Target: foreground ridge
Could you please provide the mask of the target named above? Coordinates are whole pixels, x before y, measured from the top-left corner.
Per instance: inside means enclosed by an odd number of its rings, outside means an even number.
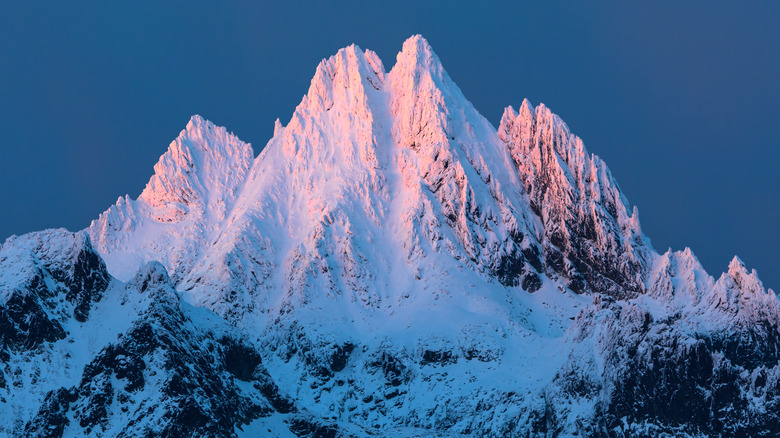
[[[273,136],[256,158],[250,144],[195,115],[154,167],[154,174],[139,198],[122,197],[84,231],[48,230],[9,238],[0,248],[0,400],[0,436],[466,436],[773,436],[779,434],[780,312],[777,297],[736,257],[718,279],[708,275],[690,249],[658,254],[640,228],[639,218],[605,164],[543,104],[507,107],[497,130],[466,99],[426,40],[419,35],[408,38],[389,72],[375,53],[352,45],[319,63],[309,89],[286,126],[277,119]]]

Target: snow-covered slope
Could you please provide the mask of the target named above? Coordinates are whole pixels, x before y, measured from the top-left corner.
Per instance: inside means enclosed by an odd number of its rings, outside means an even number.
[[[198,116],[193,116],[186,127],[172,143],[154,167],[155,173],[136,201],[123,196],[94,222],[88,230],[96,248],[103,255],[112,274],[123,280],[130,279],[147,260],[162,261],[177,281],[183,276],[202,251],[219,233],[248,171],[254,156],[250,145],[242,142],[233,135]]]
[[[154,174],[139,199],[121,198],[81,233],[52,230],[8,239],[0,251],[0,329],[3,366],[0,383],[6,434],[37,436],[291,436],[645,436],[773,431],[777,428],[779,318],[777,297],[736,259],[717,281],[706,273],[690,250],[657,254],[641,231],[638,217],[605,165],[544,105],[507,108],[498,130],[479,114],[454,83],[425,39],[417,35],[407,40],[389,72],[375,53],[351,45],[319,64],[308,91],[285,127],[277,120],[274,135],[255,159],[250,145],[195,115],[154,168]],[[36,366],[46,360],[63,366]]]

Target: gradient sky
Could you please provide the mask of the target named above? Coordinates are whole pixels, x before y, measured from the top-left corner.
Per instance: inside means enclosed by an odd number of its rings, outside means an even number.
[[[324,2],[320,5],[290,2],[267,4],[188,1],[184,2],[52,2],[17,2],[3,5],[0,29],[0,238],[49,227],[84,228],[123,193],[137,198],[150,176],[155,162],[195,112],[228,128],[259,151],[270,137],[277,116],[286,124],[307,88],[319,61],[351,43],[377,51],[389,70],[405,38],[419,32],[428,39],[451,76],[481,113],[497,125],[504,106],[521,104],[523,98],[544,103],[563,118],[591,152],[605,159],[632,204],[639,207],[642,226],[658,251],[691,247],[711,274],[718,276],[735,253],[758,272],[766,285],[780,290],[780,184],[776,174],[780,153],[780,2],[598,2],[537,2],[526,4],[454,1],[417,5],[413,2]]]

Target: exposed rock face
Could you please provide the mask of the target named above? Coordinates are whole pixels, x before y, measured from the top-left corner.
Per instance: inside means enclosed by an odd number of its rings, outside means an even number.
[[[0,249],[0,356],[7,356],[9,351],[23,351],[32,349],[44,342],[51,342],[64,338],[66,334],[60,320],[72,318],[80,322],[87,320],[92,304],[99,300],[109,283],[110,277],[101,258],[93,249],[86,233],[82,232],[74,234],[61,229],[47,231],[9,238]]]
[[[632,210],[606,165],[599,157],[589,154],[579,138],[571,134],[562,120],[541,104],[535,110],[526,99],[517,113],[511,106],[505,110],[498,132],[501,139],[507,144],[529,197],[531,209],[541,218],[544,230],[542,242],[546,272],[553,277],[559,276],[574,292],[594,291],[621,298],[632,297],[644,291],[643,275],[652,250],[642,235],[636,208]]]
[[[52,430],[63,430],[75,435],[144,436],[233,436],[234,427],[275,411],[260,389],[271,381],[260,363],[259,355],[249,346],[227,333],[216,333],[204,328],[184,311],[163,267],[157,263],[143,267],[134,283],[142,285],[141,293],[151,295],[152,304],[117,341],[106,346],[84,369],[80,382],[73,387],[55,390],[48,394],[38,414],[25,426],[24,436],[40,436]]]
[[[737,257],[717,280],[707,274],[691,251],[656,253],[641,230],[638,217],[605,165],[543,105],[507,109],[497,131],[465,98],[425,39],[417,35],[407,40],[389,72],[375,53],[351,45],[319,64],[308,91],[285,127],[277,119],[273,137],[255,159],[251,146],[196,115],[160,159],[147,186],[136,201],[124,196],[81,233],[51,230],[8,239],[0,251],[0,404],[0,435],[23,436],[607,436],[775,436],[778,432],[780,313],[777,297]]]
[[[597,297],[578,317],[570,332],[575,344],[563,372],[559,373],[548,390],[550,409],[556,419],[564,418],[586,436],[774,436],[780,433],[780,419],[776,410],[780,395],[777,341],[778,319],[752,314],[753,327],[735,328],[727,322],[710,322],[707,327],[692,327],[690,323],[696,317],[686,312],[682,314],[658,313],[658,304],[648,306],[648,302],[621,302]],[[597,400],[591,411],[584,415],[569,409],[587,399]],[[778,305],[773,303],[771,312],[777,312]],[[568,430],[559,426],[558,433]]]

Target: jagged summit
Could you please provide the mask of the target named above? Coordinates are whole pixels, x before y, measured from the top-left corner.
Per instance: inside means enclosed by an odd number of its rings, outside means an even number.
[[[396,63],[392,70],[398,70],[400,75],[413,77],[415,73],[427,72],[436,77],[440,77],[446,74],[438,56],[424,37],[418,34],[408,38],[403,44],[402,49],[397,55],[396,59]]]
[[[617,296],[638,294],[644,290],[643,272],[651,261],[653,250],[640,229],[637,209],[631,207],[605,163],[598,156],[589,154],[581,139],[570,133],[565,123],[541,103],[535,108],[525,99],[517,113],[512,107],[506,108],[497,133],[507,145],[519,171],[521,180],[530,199],[530,206],[544,223],[544,236],[542,242],[546,258],[550,259],[553,270],[567,278],[569,287],[575,290],[587,289],[604,291]],[[563,263],[553,261],[565,259]]]
[[[157,220],[169,222],[182,220],[184,216],[192,210],[202,213],[211,207],[215,207],[215,214],[224,216],[225,204],[236,195],[231,191],[244,176],[254,155],[250,144],[242,142],[225,128],[216,126],[198,115],[194,115],[180,134],[170,145],[168,150],[160,159],[154,168],[155,172],[139,198],[150,206],[161,210]]]
[[[596,291],[617,296],[632,296],[645,291],[646,275],[655,253],[640,228],[636,207],[632,209],[602,159],[590,154],[560,118],[542,104],[534,107],[525,99],[517,111],[507,106],[497,131],[477,112],[443,68],[437,55],[420,34],[406,40],[390,73],[375,53],[352,44],[319,63],[308,90],[286,127],[277,122],[272,140],[254,161],[250,146],[196,115],[155,165],[155,174],[137,201],[122,199],[89,228],[97,247],[122,278],[127,278],[146,260],[160,259],[176,282],[197,289],[199,283],[211,285],[215,271],[232,277],[236,271],[227,268],[227,260],[237,256],[236,251],[253,253],[253,248],[243,248],[247,233],[255,240],[267,238],[287,243],[268,246],[268,266],[288,266],[291,247],[311,241],[313,235],[327,239],[315,218],[324,217],[350,228],[361,222],[371,226],[399,221],[387,228],[396,234],[380,233],[388,246],[400,248],[410,273],[421,270],[413,260],[428,247],[447,254],[478,272],[494,276],[504,285],[523,284],[528,290],[541,286],[540,274],[562,282],[576,292]],[[254,278],[241,280],[262,288],[257,267],[245,266]],[[382,264],[402,267],[384,255]]]
[[[190,119],[186,125],[184,132],[193,133],[202,133],[212,129],[219,128],[209,121],[204,118],[199,114],[195,114],[190,117]]]
[[[736,255],[735,255],[730,262],[728,266],[728,273],[733,276],[744,274],[748,274],[747,268],[744,262]]]
[[[116,204],[100,215],[87,230],[98,250],[103,254],[113,274],[127,281],[146,260],[160,260],[176,277],[181,260],[200,252],[204,243],[215,233],[230,211],[255,156],[251,146],[224,129],[195,114],[154,166],[154,173],[136,201],[127,196],[120,197]]]
[[[745,264],[739,257],[735,255],[728,265],[728,270],[723,274],[722,279],[728,278],[730,280],[734,282],[738,290],[742,291],[759,292],[763,295],[764,293],[774,295],[773,291],[771,289],[765,290],[764,285],[758,277],[758,273],[755,269],[749,270]]]

